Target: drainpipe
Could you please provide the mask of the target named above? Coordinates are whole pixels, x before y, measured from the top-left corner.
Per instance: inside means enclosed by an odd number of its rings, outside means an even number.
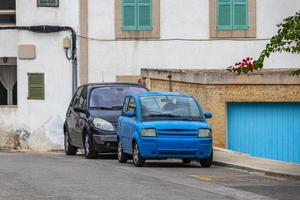
[[[172,82],[172,75],[171,74],[166,77],[169,79],[169,91],[172,92],[173,91]]]
[[[77,70],[78,68],[77,59],[73,60],[72,61],[72,93],[75,94],[77,87],[78,80],[77,79]]]
[[[77,88],[77,65],[78,67],[77,60],[77,51],[76,53],[77,47],[76,48],[77,42],[77,38],[76,33],[72,27],[66,26],[54,26],[44,25],[40,25],[38,26],[25,26],[5,27],[0,27],[0,30],[21,30],[33,32],[38,33],[52,33],[64,31],[68,31],[71,32],[72,44],[71,55],[70,57],[66,56],[68,60],[71,60],[72,62],[72,90],[73,94],[74,94]]]

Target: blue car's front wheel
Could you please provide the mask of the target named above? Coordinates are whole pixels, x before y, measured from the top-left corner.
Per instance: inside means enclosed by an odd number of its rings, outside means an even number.
[[[145,163],[145,159],[141,156],[137,142],[134,142],[133,145],[133,162],[136,167],[143,167],[144,163]]]
[[[118,144],[118,159],[119,163],[126,163],[128,159],[128,156],[125,152],[124,154],[123,147],[121,141],[119,141]]]

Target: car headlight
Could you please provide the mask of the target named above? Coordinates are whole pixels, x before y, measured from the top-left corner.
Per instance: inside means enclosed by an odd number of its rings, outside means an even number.
[[[156,137],[156,130],[154,129],[143,129],[141,132],[141,136],[146,137]]]
[[[207,137],[212,137],[212,131],[209,129],[199,129],[198,133],[198,137],[204,138]]]
[[[93,124],[96,128],[107,131],[114,131],[114,129],[113,125],[105,120],[104,120],[100,118],[96,118],[94,119],[93,120]]]

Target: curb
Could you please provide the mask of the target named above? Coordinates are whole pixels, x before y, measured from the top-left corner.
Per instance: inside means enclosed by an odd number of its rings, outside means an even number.
[[[296,180],[300,180],[300,175],[288,174],[283,173],[274,171],[270,171],[259,169],[243,166],[230,163],[228,163],[220,161],[213,161],[213,165],[219,166],[232,168],[236,169],[243,170],[250,172],[254,172],[263,173],[267,176],[271,176],[281,178],[286,178]]]

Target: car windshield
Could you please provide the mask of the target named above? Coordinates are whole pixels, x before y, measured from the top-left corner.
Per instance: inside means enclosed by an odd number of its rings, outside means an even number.
[[[102,87],[96,88],[91,91],[89,106],[91,109],[94,108],[112,110],[121,110],[125,98],[127,94],[131,93],[132,94],[136,94],[147,91],[146,89],[142,87],[124,86],[116,87],[118,86],[114,86],[110,87]]]
[[[191,97],[177,96],[169,96],[150,96],[140,97],[141,105],[141,111],[143,120],[181,120],[198,121],[204,119],[195,100]]]

